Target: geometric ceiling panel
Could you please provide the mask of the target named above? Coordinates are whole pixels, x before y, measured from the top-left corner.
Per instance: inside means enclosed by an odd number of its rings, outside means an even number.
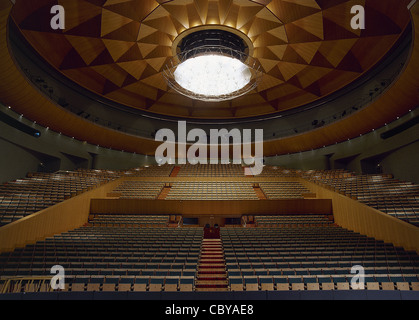
[[[295,108],[315,101],[348,85],[373,68],[397,42],[410,22],[410,15],[406,8],[410,0],[389,1],[375,0],[176,0],[169,1],[145,0],[45,0],[33,1],[17,0],[11,15],[24,36],[32,46],[51,66],[76,83],[98,94],[130,107],[166,115],[205,118],[233,118],[255,116]],[[253,57],[259,61],[265,74],[259,87],[245,96],[230,102],[214,103],[195,101],[179,95],[167,86],[162,75],[162,70],[174,52],[173,44],[182,33],[196,27],[205,28],[227,28],[247,39],[252,45]],[[64,6],[66,13],[66,30],[52,30],[50,26],[50,8],[57,4]],[[366,13],[366,30],[353,30],[350,23],[353,16],[350,12],[353,5],[363,5]]]

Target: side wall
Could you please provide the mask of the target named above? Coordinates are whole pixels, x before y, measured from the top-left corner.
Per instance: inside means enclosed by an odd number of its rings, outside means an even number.
[[[1,183],[25,177],[27,173],[36,171],[53,172],[60,170],[74,170],[78,168],[120,170],[133,168],[154,163],[154,158],[136,154],[112,150],[88,144],[84,142],[76,140],[38,125],[18,115],[12,110],[0,104],[0,112],[12,117],[27,125],[40,131],[41,136],[37,138],[27,134],[9,125],[4,122],[0,121],[0,150],[2,150],[2,157],[0,157],[0,162],[1,168],[7,168],[7,170],[0,170],[0,183]]]
[[[406,115],[386,126],[360,136],[352,140],[310,151],[293,154],[271,157],[265,159],[265,165],[276,165],[296,169],[308,170],[313,169],[325,170],[332,169],[347,169],[358,174],[365,173],[369,174],[376,173],[392,174],[397,179],[419,183],[419,152],[419,123],[398,134],[386,139],[381,138],[381,134],[399,126],[408,121],[419,116],[419,110],[416,108]]]

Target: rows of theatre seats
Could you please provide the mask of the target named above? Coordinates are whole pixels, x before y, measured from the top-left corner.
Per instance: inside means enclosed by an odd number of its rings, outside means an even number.
[[[325,226],[335,223],[330,219],[324,217],[326,216],[318,215],[305,215],[303,220],[299,215],[258,215],[254,217],[256,227],[260,227],[273,228],[280,227],[284,228],[289,227],[291,228],[296,227],[312,226],[316,227]]]
[[[41,210],[96,187],[120,176],[118,175],[111,175],[105,172],[99,171],[91,171],[89,175],[85,172],[75,172],[39,173],[30,173],[26,178],[13,181],[3,184],[0,188],[0,226],[5,225]]]
[[[260,182],[259,185],[268,199],[304,199],[304,195],[311,192],[299,182],[289,181],[285,181],[283,182]]]
[[[223,244],[227,271],[231,290],[241,291],[268,290],[350,290],[352,276],[351,270],[355,265],[364,267],[366,288],[370,290],[419,290],[419,257],[416,252],[410,252],[342,228],[332,224],[326,217],[317,217],[319,221],[324,218],[324,223],[319,226],[317,220],[314,226],[312,222],[313,216],[294,216],[294,223],[292,227],[287,223],[288,217],[280,218],[276,221],[283,219],[283,223],[277,223],[282,227],[256,228],[221,228],[221,237]],[[256,216],[256,220],[261,219]]]
[[[287,169],[275,166],[264,166],[262,172],[256,177],[294,177],[292,178],[300,177],[300,175],[299,171],[292,169]]]
[[[254,191],[251,183],[243,181],[244,182],[231,182],[225,181],[215,182],[199,181],[201,182],[183,181],[178,181],[173,184],[166,198],[174,200],[180,199],[197,200],[257,200],[259,199]]]
[[[56,204],[86,191],[122,177],[168,177],[173,169],[174,165],[164,165],[160,166],[155,166],[136,168],[128,170],[102,170],[80,169],[73,171],[61,171],[54,173],[28,173],[27,177],[6,183],[0,186],[0,227]],[[145,193],[144,188],[138,193]]]
[[[233,200],[242,199],[255,200],[259,199],[250,182],[233,182],[221,181],[213,182],[203,181],[199,182],[193,181],[178,181],[169,183],[145,181],[125,181],[113,190],[112,194],[117,196],[121,199],[157,199],[165,185],[170,185],[170,190],[165,198],[175,200]],[[263,182],[257,183],[260,187],[267,199],[304,199],[304,195],[311,192],[299,182],[290,181],[276,182]]]
[[[111,226],[104,227],[94,223],[32,244],[0,255],[0,292],[45,291],[51,290],[49,283],[51,276],[51,266],[60,265],[65,269],[65,291],[83,291],[87,290],[106,291],[178,291],[193,291],[203,235],[203,229],[194,227],[182,228],[154,227],[147,228],[130,226],[128,224],[123,227]],[[153,225],[158,225],[163,217],[149,217],[150,220],[157,219]],[[115,221],[121,216],[114,216]]]
[[[50,290],[51,266],[60,265],[65,268],[66,284],[65,291],[194,291],[198,271],[204,232],[203,228],[195,227],[176,228],[160,227],[158,221],[169,220],[168,216],[148,216],[149,220],[157,220],[147,228],[131,222],[141,217],[107,216],[108,220],[100,222],[101,216],[94,216],[88,225],[0,255],[0,292],[29,292]],[[419,290],[419,256],[414,252],[410,252],[347,230],[332,224],[327,217],[310,215],[290,216],[276,217],[275,223],[260,227],[247,228],[239,227],[221,227],[221,236],[224,258],[229,285],[228,290],[236,291],[275,290],[350,290],[352,266],[362,266],[365,270],[366,288],[370,290]],[[268,216],[255,216],[256,223]]]
[[[220,165],[216,164],[200,164],[192,165],[190,164],[180,165],[180,170],[177,175],[179,177],[244,177],[244,170],[241,165],[231,164]]]
[[[124,181],[117,187],[113,191],[113,193],[120,194],[119,198],[124,199],[136,198],[147,199],[156,199],[164,186],[164,182],[140,181]]]
[[[166,165],[150,165],[152,166],[147,165],[140,167],[130,169],[122,170],[101,170],[83,169],[79,169],[72,172],[79,175],[89,176],[93,174],[98,174],[102,176],[107,176],[111,180],[121,177],[169,177],[175,165],[164,164]]]
[[[175,166],[168,164],[164,164],[166,165],[154,166],[146,166],[139,168],[132,169],[129,171],[134,173],[136,177],[166,177],[170,176]]]
[[[332,188],[336,191],[346,195],[376,209],[414,225],[419,226],[419,185],[410,182],[400,181],[394,178],[390,175],[381,174],[367,175],[361,175],[347,174],[343,176],[335,175],[328,175],[324,172],[321,173],[313,172],[309,175],[307,172],[305,177],[314,182],[325,185]]]

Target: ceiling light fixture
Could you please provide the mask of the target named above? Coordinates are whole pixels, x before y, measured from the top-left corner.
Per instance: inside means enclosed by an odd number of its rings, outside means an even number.
[[[171,59],[165,66],[163,73],[169,87],[181,94],[196,100],[213,102],[229,100],[239,97],[255,89],[259,83],[262,77],[262,69],[258,61],[247,54],[247,47],[242,39],[238,36],[229,32],[220,30],[203,30],[191,34],[184,38],[177,49],[178,54]]]

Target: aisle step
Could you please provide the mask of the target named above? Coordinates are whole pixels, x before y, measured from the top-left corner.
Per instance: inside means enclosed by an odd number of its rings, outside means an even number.
[[[198,263],[198,270],[196,278],[195,287],[196,291],[226,291],[228,288],[228,284],[225,260],[223,248],[221,239],[205,238],[202,242],[200,259]]]

